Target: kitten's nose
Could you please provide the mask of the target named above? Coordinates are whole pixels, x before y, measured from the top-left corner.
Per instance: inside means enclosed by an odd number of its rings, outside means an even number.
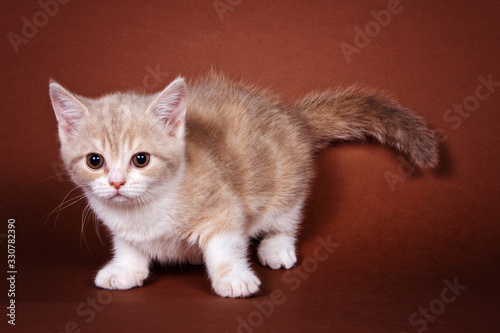
[[[121,169],[117,167],[113,167],[110,171],[108,175],[108,180],[109,184],[115,188],[117,190],[126,183],[126,176],[127,178],[126,172],[125,172]]]
[[[114,188],[118,190],[121,186],[125,184],[125,181],[121,181],[119,182],[110,182],[110,185],[114,187]]]

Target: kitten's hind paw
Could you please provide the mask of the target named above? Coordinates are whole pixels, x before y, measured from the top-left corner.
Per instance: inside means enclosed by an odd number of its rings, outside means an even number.
[[[144,281],[148,276],[148,270],[132,269],[128,267],[124,267],[114,264],[109,264],[99,271],[95,279],[95,285],[100,288],[114,290],[124,290],[142,286]]]
[[[259,279],[255,275],[251,270],[241,272],[233,271],[229,273],[225,276],[212,283],[212,287],[217,294],[222,297],[239,298],[249,297],[257,292],[261,283]]]

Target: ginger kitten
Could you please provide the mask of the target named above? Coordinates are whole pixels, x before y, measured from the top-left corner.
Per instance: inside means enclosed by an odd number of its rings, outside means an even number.
[[[148,276],[150,261],[206,264],[214,292],[223,297],[246,297],[258,292],[260,282],[250,267],[247,256],[247,249],[251,239],[259,238],[258,256],[260,263],[273,269],[293,267],[296,262],[296,238],[302,211],[313,175],[312,162],[315,151],[327,147],[332,140],[360,140],[370,137],[407,155],[413,163],[422,168],[434,167],[438,162],[437,138],[434,132],[426,127],[421,119],[396,103],[376,93],[353,88],[310,95],[293,103],[286,102],[266,91],[229,81],[220,75],[212,73],[188,85],[179,77],[157,94],[115,93],[94,100],[71,93],[55,82],[50,82],[50,95],[58,122],[62,158],[73,180],[84,192],[91,208],[112,234],[114,249],[113,259],[97,273],[95,285],[107,289],[126,289],[141,286]]]

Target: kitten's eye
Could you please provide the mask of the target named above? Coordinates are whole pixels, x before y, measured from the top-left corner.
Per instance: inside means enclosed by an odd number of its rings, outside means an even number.
[[[90,153],[92,154],[87,155],[86,160],[88,166],[92,169],[97,169],[101,168],[104,164],[104,159],[101,155],[94,153]]]
[[[147,153],[142,152],[137,154],[132,158],[132,161],[133,165],[139,168],[142,168],[148,165],[150,160],[150,155]]]

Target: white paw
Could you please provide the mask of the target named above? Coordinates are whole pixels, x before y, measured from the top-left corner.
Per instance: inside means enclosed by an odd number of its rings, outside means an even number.
[[[269,239],[264,239],[259,246],[258,251],[258,257],[261,264],[265,266],[268,266],[273,269],[277,269],[284,268],[289,269],[294,266],[297,261],[297,258],[295,252],[295,247],[293,244],[293,239],[291,240],[284,237],[274,237]]]
[[[221,278],[213,281],[212,286],[215,292],[220,296],[224,297],[239,298],[248,297],[256,293],[259,289],[260,281],[255,275],[252,271],[248,270],[242,271],[234,271],[234,270]]]
[[[119,290],[124,290],[129,289],[143,285],[143,281],[147,278],[148,274],[148,269],[144,270],[133,269],[129,267],[120,266],[115,264],[109,264],[102,268],[98,273],[95,279],[95,284],[99,287],[104,289]]]

